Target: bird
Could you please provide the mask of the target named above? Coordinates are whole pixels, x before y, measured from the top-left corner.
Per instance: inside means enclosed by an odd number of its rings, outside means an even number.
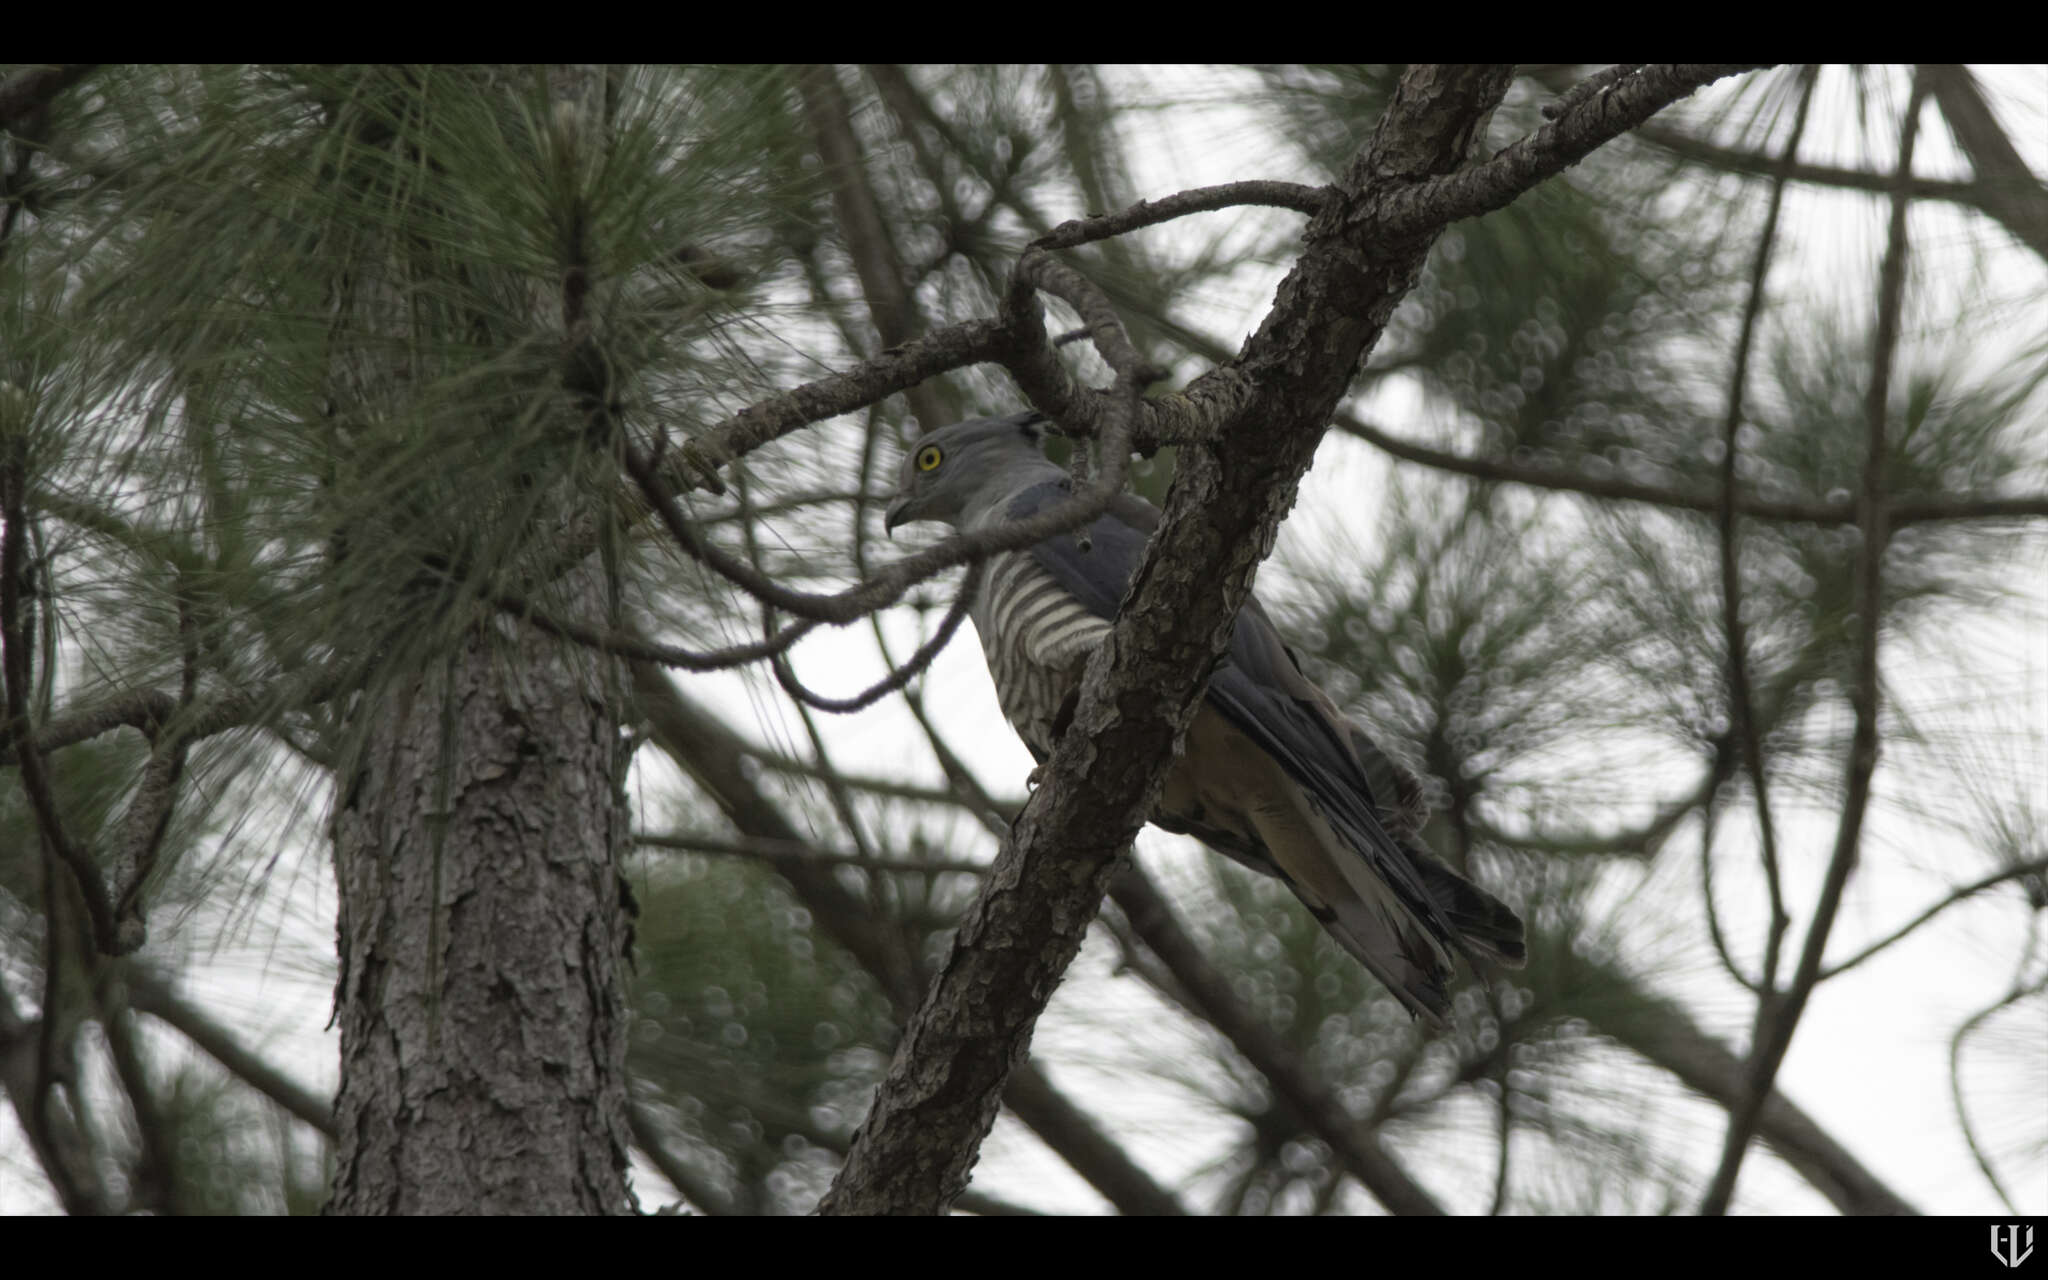
[[[1414,1016],[1440,1029],[1448,1024],[1453,955],[1517,969],[1526,961],[1523,923],[1512,909],[1441,862],[1420,843],[1425,810],[1420,782],[1386,754],[1308,678],[1256,596],[1249,597],[1148,820],[1169,832],[1192,836],[1220,854],[1286,885],[1328,933]],[[989,558],[969,610],[1005,717],[1042,767],[1071,720],[1088,657],[1105,640],[1161,515],[1139,496],[1122,493],[1087,527]],[[906,452],[884,522],[891,537],[900,525],[927,520],[969,530],[1021,520],[1069,497],[1074,480],[1042,452],[1047,416],[1027,411],[954,423],[921,435]]]

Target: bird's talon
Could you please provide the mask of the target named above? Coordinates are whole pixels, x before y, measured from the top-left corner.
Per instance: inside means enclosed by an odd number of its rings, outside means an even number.
[[[1034,792],[1043,781],[1046,769],[1046,765],[1040,764],[1032,769],[1027,775],[1025,783],[1028,792]]]

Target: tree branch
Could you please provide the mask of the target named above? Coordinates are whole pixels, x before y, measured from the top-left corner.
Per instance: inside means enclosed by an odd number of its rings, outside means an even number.
[[[706,1215],[721,1216],[731,1211],[726,1197],[706,1180],[698,1176],[669,1149],[660,1123],[646,1103],[635,1100],[628,1106],[628,1121],[635,1145],[649,1160],[669,1183],[695,1208]]]
[[[1182,450],[1163,518],[1107,642],[1089,661],[1074,719],[1047,764],[1048,779],[1027,805],[961,926],[935,984],[910,1025],[840,1175],[819,1207],[823,1213],[939,1213],[964,1186],[1005,1078],[1024,1055],[1035,1021],[1074,953],[1119,860],[1143,821],[1263,557],[1334,407],[1423,260],[1433,235],[1371,240],[1353,234],[1350,213],[1373,197],[1381,174],[1446,172],[1460,161],[1471,127],[1507,89],[1508,68],[1412,68],[1336,199],[1310,223],[1305,251],[1235,370],[1236,409],[1215,439]],[[1105,441],[1105,475],[1118,460]]]
[[[1790,922],[1784,904],[1775,825],[1769,801],[1761,734],[1756,722],[1741,611],[1741,584],[1738,523],[1735,511],[1742,420],[1749,362],[1787,183],[1784,170],[1794,161],[1805,127],[1818,74],[1809,67],[1778,175],[1774,180],[1754,260],[1735,352],[1722,435],[1721,485],[1722,501],[1718,524],[1731,716],[1751,779],[1761,835],[1761,853],[1771,911],[1760,983],[1763,993],[1776,990],[1781,943]],[[1703,865],[1711,865],[1711,847],[1703,848]],[[1711,915],[1713,899],[1706,897]]]
[[[1348,414],[1338,414],[1332,425],[1401,459],[1472,477],[1716,515],[1722,507],[1721,495],[1710,492],[1688,492],[1612,478],[1596,478],[1562,470],[1518,464],[1504,460],[1468,457],[1403,440]],[[2048,516],[2048,495],[1991,496],[1943,495],[1930,498],[1903,500],[1892,508],[1890,526],[1895,529],[1926,522],[1965,519],[2030,518]],[[1737,496],[1733,507],[1739,515],[1768,520],[1851,526],[1859,521],[1855,501],[1835,503],[1762,500],[1746,494]]]
[[[1246,206],[1284,208],[1312,216],[1320,212],[1330,197],[1332,189],[1274,180],[1245,180],[1183,191],[1157,200],[1141,200],[1121,211],[1062,222],[1034,243],[1047,251],[1063,250],[1106,239],[1196,213]]]
[[[1977,170],[1976,181],[1962,182],[1913,176],[1906,179],[1906,191],[1915,200],[1939,200],[1971,207],[1995,220],[2041,257],[2048,260],[2048,217],[2041,184],[2010,151],[2010,142],[1987,111],[1980,121],[1958,92],[1937,78],[1946,69],[1927,65],[1920,71],[1934,83],[1934,92],[1957,139]],[[1635,137],[1681,158],[1736,174],[1771,176],[1776,170],[1777,159],[1762,153],[1716,143],[1651,124],[1638,130]],[[1801,162],[1790,167],[1789,178],[1802,184],[1887,195],[1899,183],[1898,175]],[[1981,99],[1967,70],[1954,68],[1954,77],[1968,83],[1968,93]],[[1957,97],[1956,111],[1951,112],[1949,98]],[[1978,132],[1981,125],[1989,125],[1989,132]]]
[[[1821,970],[1826,941],[1855,862],[1879,748],[1877,647],[1882,613],[1882,564],[1888,533],[1884,478],[1890,376],[1897,344],[1905,283],[1909,197],[1902,184],[1893,191],[1887,247],[1881,271],[1871,376],[1866,395],[1866,459],[1858,498],[1860,544],[1855,583],[1855,608],[1862,630],[1851,694],[1855,718],[1848,764],[1843,816],[1797,970],[1782,1000],[1759,1001],[1748,1092],[1731,1115],[1720,1164],[1700,1207],[1703,1216],[1725,1215],[1756,1121]],[[1897,173],[1910,174],[1926,87],[1916,74],[1902,123]]]
[[[902,261],[869,182],[861,148],[852,126],[851,110],[835,66],[816,63],[797,72],[796,83],[831,192],[833,207],[882,346],[891,348],[914,337],[923,327],[916,301],[906,284]],[[921,383],[904,390],[912,409],[927,431],[953,418],[938,387]]]
[[[1469,457],[1406,440],[1349,413],[1333,414],[1333,428],[1362,440],[1399,459],[1474,478],[1717,515],[1723,504],[1720,492],[1686,491],[1491,458]],[[1901,501],[1891,508],[1890,526],[1895,529],[1918,523],[1957,519],[2027,518],[2048,516],[2048,494],[2010,496],[1946,495]],[[1854,525],[1858,519],[1854,499],[1838,503],[1770,501],[1738,493],[1734,506],[1739,515],[1758,519],[1828,525]],[[1137,434],[1140,441],[1181,442],[1174,420],[1158,407],[1170,403],[1169,397],[1148,401]],[[1184,344],[1211,361],[1226,363],[1232,356],[1223,344],[1198,334],[1183,334]]]
[[[1748,1094],[1749,1076],[1740,1057],[1697,1025],[1685,1010],[1612,966],[1604,966],[1596,981],[1603,990],[1620,983],[1627,989],[1624,999],[1631,1008],[1643,1006],[1643,1015],[1609,1020],[1599,1008],[1582,1013],[1602,1031],[1672,1075],[1688,1087],[1733,1112]],[[1756,1131],[1780,1156],[1844,1213],[1863,1215],[1911,1215],[1915,1210],[1775,1087],[1759,1113]]]
[[[1755,69],[1758,64],[1651,64],[1590,94],[1559,112],[1557,118],[1483,162],[1447,175],[1427,178],[1390,191],[1363,215],[1378,221],[1386,234],[1396,235],[1480,215],[1506,206],[1522,193],[1582,159],[1603,144],[1643,123],[1664,107],[1727,75]]]
[[[489,596],[490,604],[541,631],[602,652],[636,660],[653,662],[669,668],[700,672],[728,669],[782,653],[820,624],[808,618],[767,636],[761,641],[706,651],[694,651],[624,633],[555,618],[536,609],[528,600],[506,593]]]
[[[805,838],[760,791],[741,764],[759,752],[683,695],[657,666],[634,662],[632,672],[641,710],[651,721],[656,742],[711,795],[742,834],[801,844]],[[1075,1138],[1093,1124],[1026,1063],[1011,1079],[1004,1101],[1059,1155],[1125,1215],[1179,1214],[1178,1203],[1113,1143]],[[846,892],[831,868],[781,860],[775,868],[814,915],[819,925],[876,979],[901,1016],[911,1009],[925,974],[914,949],[901,934],[884,928],[867,905]]]
[[[1180,990],[1161,989],[1218,1030],[1267,1081],[1292,1122],[1329,1145],[1341,1164],[1394,1214],[1440,1216],[1446,1211],[1385,1151],[1370,1128],[1352,1117],[1324,1083],[1314,1076],[1296,1053],[1249,1011],[1189,937],[1180,929],[1162,895],[1133,861],[1125,863],[1111,882],[1111,895],[1142,942],[1163,963]]]
[[[329,1139],[337,1138],[332,1099],[315,1094],[241,1044],[230,1032],[178,997],[165,980],[141,965],[130,965],[123,976],[129,1006],[151,1015],[180,1033],[226,1070]]]
[[[113,902],[103,875],[88,851],[75,844],[62,820],[41,753],[36,749],[31,725],[30,688],[33,620],[24,616],[22,586],[28,570],[25,560],[29,531],[26,507],[28,441],[9,427],[9,438],[0,441],[8,456],[0,460],[0,593],[0,686],[4,686],[5,715],[0,734],[11,748],[45,849],[71,872],[86,909],[98,950],[105,955],[125,954],[141,944],[141,936],[116,926]]]
[[[1977,175],[1981,209],[2044,258],[2048,258],[2048,188],[2028,168],[1985,99],[1973,75],[1964,66],[1929,64],[1916,68]]]
[[[2007,867],[1954,890],[1890,934],[1866,947],[1850,958],[1823,970],[1819,976],[1819,980],[1827,980],[1861,964],[1899,941],[1933,919],[1951,906],[2003,883],[2033,875],[2048,874],[2048,859],[2037,859]]]
[[[187,743],[248,725],[268,709],[305,707],[326,701],[340,689],[340,677],[325,669],[310,668],[287,674],[254,689],[223,694],[199,704],[181,716],[174,696],[155,689],[128,690],[98,704],[51,716],[33,735],[28,744],[37,752],[46,754],[123,726],[135,727],[149,736],[176,717]],[[0,765],[19,763],[20,754],[15,743],[0,745]]]
[[[1001,320],[977,319],[951,325],[876,354],[846,372],[827,376],[756,403],[685,442],[662,459],[664,480],[681,492],[700,487],[722,494],[725,490],[717,468],[803,427],[864,407],[954,369],[999,359],[1012,345],[1009,330]]]

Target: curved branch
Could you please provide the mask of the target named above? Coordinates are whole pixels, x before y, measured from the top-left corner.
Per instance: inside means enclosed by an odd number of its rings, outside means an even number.
[[[620,632],[601,629],[550,616],[534,608],[530,602],[511,594],[496,594],[487,598],[495,607],[534,628],[591,649],[635,660],[654,662],[667,667],[697,672],[729,669],[780,654],[821,624],[804,619],[759,641],[706,651],[694,651]]]
[[[1809,68],[1771,193],[1754,260],[1738,336],[1725,416],[1720,480],[1722,499],[1718,521],[1724,626],[1732,716],[1753,788],[1760,829],[1761,854],[1771,912],[1759,985],[1761,992],[1776,989],[1780,950],[1790,919],[1785,909],[1775,826],[1769,799],[1761,733],[1757,725],[1742,621],[1739,529],[1735,509],[1740,441],[1749,362],[1787,183],[1786,175],[1803,137],[1817,79],[1815,71]],[[1711,919],[1712,903],[1710,891],[1707,900]]]
[[[1855,609],[1863,624],[1850,698],[1855,715],[1841,817],[1835,844],[1795,974],[1782,1000],[1761,1000],[1757,1015],[1749,1087],[1741,1103],[1731,1113],[1720,1163],[1700,1207],[1703,1216],[1725,1215],[1757,1120],[1812,991],[1819,980],[1825,944],[1855,862],[1879,748],[1877,650],[1881,623],[1882,563],[1888,533],[1884,478],[1889,384],[1899,334],[1908,247],[1909,198],[1902,185],[1893,191],[1887,246],[1881,269],[1871,375],[1866,392],[1866,458],[1857,501],[1861,534],[1854,591]],[[1897,173],[1910,173],[1927,86],[1916,75],[1902,122]]]
[[[662,478],[680,493],[700,487],[721,493],[725,490],[717,468],[804,427],[864,407],[953,369],[1000,359],[1012,346],[1011,332],[1000,319],[976,319],[937,330],[870,357],[848,371],[818,379],[756,403],[684,443],[662,459]]]
[[[628,442],[621,445],[623,465],[681,549],[766,604],[802,617],[842,625],[895,602],[911,586],[944,569],[1024,547],[1080,527],[1099,517],[1121,491],[1129,465],[1138,391],[1154,374],[1125,339],[1113,315],[1096,317],[1097,345],[1117,374],[1099,429],[1103,469],[1093,485],[1026,519],[956,533],[933,547],[896,562],[869,580],[834,595],[796,591],[775,582],[753,566],[711,544],[683,518],[660,468]],[[1015,269],[999,326],[998,358],[1013,369],[1028,393],[1051,380],[1044,361],[1058,367],[1030,291],[1041,278],[1088,299],[1091,289],[1078,275],[1028,250]]]
[[[9,455],[0,462],[0,595],[0,688],[4,688],[4,718],[0,718],[0,735],[11,746],[44,848],[71,872],[85,906],[98,950],[105,955],[125,954],[142,943],[135,930],[117,927],[113,900],[105,880],[89,852],[74,841],[63,823],[41,753],[36,747],[31,725],[30,684],[34,621],[24,615],[22,585],[27,575],[26,552],[29,530],[26,509],[26,442],[18,438],[4,442]]]
[[[1313,216],[1322,210],[1334,189],[1274,180],[1246,180],[1187,190],[1155,200],[1141,200],[1121,211],[1064,222],[1034,241],[1034,247],[1046,250],[1061,250],[1099,241],[1196,213],[1215,211],[1231,207],[1254,206],[1283,208]]]
[[[977,562],[970,567],[958,593],[934,635],[901,666],[859,694],[841,699],[818,695],[802,683],[779,650],[770,659],[776,679],[791,696],[813,708],[830,713],[843,714],[861,710],[893,692],[902,689],[929,665],[951,640],[971,609],[980,581],[983,565]]]
[[[1864,962],[1898,942],[1955,904],[2011,880],[2033,875],[2048,874],[2048,859],[2038,859],[2010,866],[1954,890],[1890,934],[1866,947],[1848,959],[1822,970],[1820,980],[1830,979]]]
[[[1961,1074],[1961,1055],[1965,1042],[1978,1026],[2004,1008],[2048,989],[2048,975],[2033,984],[2016,983],[2012,990],[1990,1005],[1976,1012],[1957,1029],[1950,1042],[1949,1069],[1952,1102],[1963,1137],[1981,1173],[2009,1211],[2018,1214],[2015,1202],[1999,1177],[1971,1122],[1962,1089]]]

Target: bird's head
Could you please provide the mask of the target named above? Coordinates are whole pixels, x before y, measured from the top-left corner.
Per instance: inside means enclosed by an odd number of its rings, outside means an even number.
[[[961,528],[978,495],[991,486],[1028,470],[1031,474],[1051,466],[1039,448],[1047,418],[1033,410],[1002,417],[973,419],[941,427],[920,437],[908,450],[900,467],[897,493],[886,509],[885,529],[891,532],[900,524],[935,520]]]

